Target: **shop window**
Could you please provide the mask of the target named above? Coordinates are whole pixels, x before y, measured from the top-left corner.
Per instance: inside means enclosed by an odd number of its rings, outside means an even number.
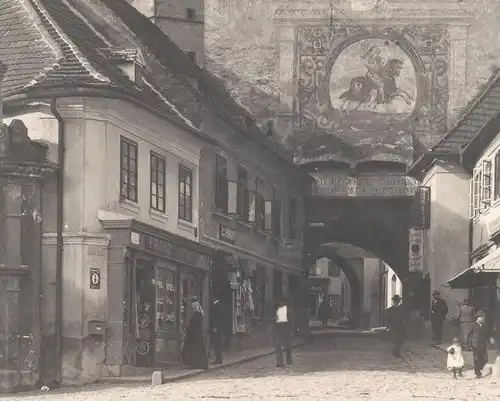
[[[295,239],[298,237],[297,228],[297,203],[296,199],[292,198],[291,198],[289,202],[288,220],[289,218],[288,225],[289,230],[288,237],[291,239]]]
[[[120,155],[120,194],[122,198],[130,200],[134,202],[138,202],[137,186],[138,188],[138,167],[137,163],[138,157],[137,158],[138,144],[123,137],[121,138]]]
[[[256,181],[255,205],[255,221],[256,227],[260,229],[264,229],[265,221],[265,199],[263,193],[263,187],[264,183],[261,179],[257,178]]]
[[[179,168],[179,200],[178,215],[179,219],[186,220],[184,221],[192,222],[192,170],[180,165]]]
[[[249,213],[250,209],[249,204],[248,178],[247,170],[241,166],[238,167],[237,192],[237,213],[240,220],[247,222],[249,221]]]
[[[227,167],[227,159],[220,155],[216,155],[216,166],[215,195],[215,207],[219,210],[224,212],[228,212],[228,190]]]
[[[500,151],[498,152],[497,152],[495,156],[494,167],[494,198],[495,200],[500,198]]]
[[[272,230],[274,238],[281,238],[281,217],[282,213],[280,193],[273,187],[273,191],[272,214]]]
[[[151,197],[150,204],[151,208],[157,210],[161,212],[165,212],[165,175],[166,163],[164,158],[152,152],[150,156],[151,174],[150,191]]]

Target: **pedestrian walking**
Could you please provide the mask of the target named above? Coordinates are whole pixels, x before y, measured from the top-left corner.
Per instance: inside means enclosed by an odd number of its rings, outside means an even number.
[[[275,321],[275,327],[274,336],[276,359],[276,367],[284,367],[283,358],[283,351],[287,352],[286,353],[287,364],[292,365],[291,338],[294,321],[294,314],[292,309],[288,304],[287,300],[284,299],[277,305]]]
[[[198,297],[193,297],[191,305],[192,309],[192,315],[188,325],[181,355],[182,361],[191,368],[198,369],[208,369],[208,356],[206,351],[203,333],[203,320],[204,312],[202,307],[197,298]]]
[[[403,305],[401,305],[401,297],[397,294],[392,297],[393,305],[386,310],[389,330],[390,339],[393,344],[393,348],[392,353],[397,358],[401,358],[401,348],[403,344],[406,333],[407,316],[405,311]]]
[[[465,350],[471,350],[471,347],[469,339],[470,332],[472,328],[475,321],[475,312],[473,307],[468,299],[464,299],[459,309],[459,319],[460,339]]]
[[[318,312],[318,317],[321,322],[322,320],[323,327],[328,327],[328,321],[331,317],[331,309],[329,305],[328,301],[325,296],[319,307]]]
[[[457,380],[457,373],[461,377],[463,376],[464,360],[463,354],[463,350],[458,337],[454,337],[453,341],[451,346],[446,349],[448,354],[447,359],[447,369],[453,373],[453,378]]]
[[[434,290],[432,294],[433,299],[432,303],[431,312],[431,322],[432,326],[433,336],[432,340],[435,345],[438,345],[442,343],[442,339],[443,325],[445,319],[448,312],[448,307],[446,303],[440,296],[440,291]]]
[[[485,315],[483,311],[479,311],[476,315],[476,321],[473,325],[469,334],[469,339],[473,353],[474,371],[477,378],[481,378],[483,369],[488,361],[488,350],[489,334],[485,322]]]

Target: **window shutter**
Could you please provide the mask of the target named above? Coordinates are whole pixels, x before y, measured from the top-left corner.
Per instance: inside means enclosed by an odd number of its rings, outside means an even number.
[[[483,160],[482,171],[483,169],[482,175],[481,188],[482,186],[481,198],[483,206],[489,206],[491,203],[491,186],[492,182],[491,178],[491,170],[492,164],[490,160]]]
[[[228,204],[227,209],[229,214],[236,214],[237,212],[237,197],[238,189],[237,182],[232,181],[228,181]]]
[[[272,228],[272,202],[270,201],[265,201],[264,204],[264,230],[266,230],[270,231]]]

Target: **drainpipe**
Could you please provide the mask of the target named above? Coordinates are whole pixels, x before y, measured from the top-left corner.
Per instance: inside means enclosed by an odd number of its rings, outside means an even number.
[[[57,237],[56,252],[56,275],[55,279],[56,291],[55,325],[56,349],[56,376],[57,380],[61,381],[62,335],[62,278],[63,256],[63,226],[64,172],[65,140],[65,130],[64,121],[57,109],[57,98],[52,98],[50,109],[52,114],[58,122],[58,162],[57,185],[57,226],[56,231]]]

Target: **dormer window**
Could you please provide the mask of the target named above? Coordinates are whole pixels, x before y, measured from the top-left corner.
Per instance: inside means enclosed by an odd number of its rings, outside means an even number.
[[[137,87],[142,88],[143,77],[144,63],[140,50],[136,49],[122,49],[107,48],[99,50],[123,72]]]

